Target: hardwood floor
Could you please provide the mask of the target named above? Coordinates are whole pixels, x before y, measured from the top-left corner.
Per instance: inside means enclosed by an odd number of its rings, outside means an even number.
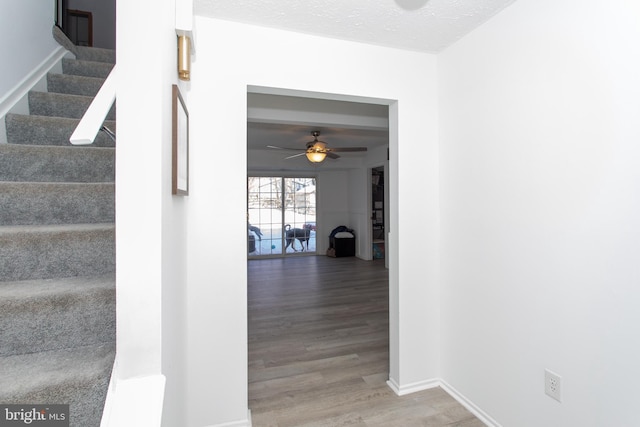
[[[385,384],[388,377],[388,276],[383,260],[364,261],[354,257],[332,258],[321,256],[299,256],[287,258],[254,260],[248,261],[249,365],[249,403],[253,425],[257,427],[314,426],[434,426],[483,427],[482,423],[444,391],[437,388],[399,397]]]

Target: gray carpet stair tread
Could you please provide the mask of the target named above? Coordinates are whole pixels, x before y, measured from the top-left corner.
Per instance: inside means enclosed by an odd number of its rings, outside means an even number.
[[[115,341],[115,276],[110,274],[99,276],[77,277],[6,282],[0,282],[0,352],[0,356],[4,356],[65,348],[76,347]]]
[[[9,226],[0,227],[0,278],[6,281],[107,274],[115,271],[115,224],[73,224],[69,225]]]
[[[55,183],[35,182],[0,182],[0,225],[60,224],[87,223],[106,223],[115,221],[115,183],[69,183],[59,182]]]
[[[5,118],[7,133],[7,141],[11,144],[44,145],[50,145],[73,146],[68,140],[80,121],[80,118],[73,118],[31,114],[33,115],[8,114]],[[98,132],[96,138],[92,147],[114,147],[115,144],[112,139],[102,132]],[[107,120],[103,124],[116,133],[116,124],[114,120]],[[89,106],[84,97],[81,97],[82,102]]]
[[[94,98],[89,96],[65,94],[44,92],[30,91],[28,95],[30,114],[35,115],[72,118],[81,119]],[[108,114],[105,120],[115,120],[115,104]]]
[[[22,355],[9,356],[0,358],[0,402],[7,404],[33,403],[50,404],[70,404],[70,427],[99,427],[115,355],[115,343],[110,343]]]
[[[116,63],[116,54],[115,50],[101,48],[81,46],[75,46],[76,59],[114,64]]]
[[[22,355],[18,355],[3,357],[0,366],[0,400],[4,403],[18,402],[24,403],[23,396],[54,386],[65,381],[70,372],[75,372],[80,378],[91,379],[103,373],[105,369],[111,369],[116,346],[112,343],[76,348],[58,350]],[[58,401],[59,397],[52,395],[49,403],[66,403],[63,401]],[[36,403],[40,400],[32,402]]]
[[[82,76],[52,73],[47,73],[47,92],[61,93],[95,97],[104,82],[104,78]]]
[[[90,146],[54,146],[11,144],[0,144],[0,181],[61,182],[113,182],[115,169],[115,149]]]
[[[52,33],[54,40],[74,55],[75,55],[76,59],[100,62],[105,62],[115,64],[116,60],[116,55],[115,50],[101,48],[81,46],[75,45],[64,33],[60,28],[54,25],[52,29]]]
[[[62,69],[64,74],[84,76],[93,77],[106,78],[113,68],[113,64],[111,63],[81,60],[68,58],[63,58],[62,63]]]

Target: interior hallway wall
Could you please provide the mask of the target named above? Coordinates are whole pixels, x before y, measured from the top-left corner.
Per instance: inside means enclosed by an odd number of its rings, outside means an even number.
[[[197,17],[197,60],[193,63],[189,108],[191,124],[188,267],[189,291],[187,302],[188,329],[186,353],[188,357],[188,426],[200,426],[247,420],[246,245],[246,151],[247,91],[250,87],[279,88],[313,93],[369,97],[372,101],[390,103],[394,119],[390,125],[393,136],[391,153],[396,162],[391,170],[395,212],[394,216],[396,236],[390,252],[396,255],[391,261],[392,331],[391,377],[401,386],[430,380],[437,376],[439,335],[437,286],[439,262],[437,237],[438,191],[436,88],[436,61],[433,55],[397,50]],[[404,224],[424,223],[425,243],[404,237]],[[423,197],[416,198],[410,185],[418,173]],[[298,52],[313,52],[316,59],[305,66],[308,56]],[[426,155],[418,160],[412,153],[417,150]],[[326,73],[327,66],[339,69],[338,73]]]
[[[176,69],[177,48],[175,26],[176,1],[158,2],[151,0],[139,0],[135,2],[119,1],[117,11],[117,94],[116,107],[118,148],[116,152],[116,204],[117,356],[115,396],[127,391],[126,380],[135,383],[145,378],[166,377],[163,402],[152,401],[153,405],[162,404],[162,408],[152,406],[147,402],[158,390],[136,389],[137,401],[124,401],[124,407],[132,412],[132,417],[140,416],[141,407],[155,414],[162,410],[163,426],[186,425],[186,337],[187,253],[186,208],[188,197],[171,196],[172,84],[178,84],[186,101],[190,99],[188,84],[178,81]],[[145,31],[140,30],[140,16],[146,19]]]
[[[13,2],[3,5],[3,11],[0,15],[0,26],[3,36],[3,42],[0,46],[0,55],[2,56],[4,65],[0,71],[0,107],[4,97],[16,88],[26,76],[42,63],[60,47],[53,39],[52,32],[55,16],[55,2],[50,2],[45,4],[40,0],[24,0],[19,2]],[[16,26],[16,19],[21,23]]]
[[[640,115],[640,5],[634,1],[615,0],[604,3],[593,0],[519,0],[439,56],[442,205],[442,250],[443,378],[502,425],[524,427],[555,426],[639,426],[637,403],[640,398],[636,380],[640,377],[640,262],[640,129],[638,122]],[[562,376],[562,404],[545,396],[543,383],[545,367]]]

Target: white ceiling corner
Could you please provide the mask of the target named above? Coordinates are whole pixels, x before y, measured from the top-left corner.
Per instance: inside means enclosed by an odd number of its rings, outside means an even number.
[[[333,38],[428,53],[438,53],[481,25],[516,0],[247,0],[239,1],[217,0],[194,0],[194,11],[196,15]],[[333,147],[361,145],[373,148],[388,144],[388,111],[386,106],[264,94],[250,93],[248,100],[248,129],[247,142],[250,152],[263,153],[267,145],[302,147],[312,139],[310,131],[321,130],[322,139],[329,141]],[[359,155],[361,153],[346,153],[345,157]]]
[[[347,40],[431,53],[437,53],[449,46],[516,0],[303,0],[244,0],[240,2],[224,0],[194,0],[194,14],[203,16]]]

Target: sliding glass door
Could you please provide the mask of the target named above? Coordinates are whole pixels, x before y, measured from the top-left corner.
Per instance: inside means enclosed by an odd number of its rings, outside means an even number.
[[[250,257],[271,256],[280,256],[292,254],[316,253],[316,178],[289,177],[248,177],[248,252]]]

